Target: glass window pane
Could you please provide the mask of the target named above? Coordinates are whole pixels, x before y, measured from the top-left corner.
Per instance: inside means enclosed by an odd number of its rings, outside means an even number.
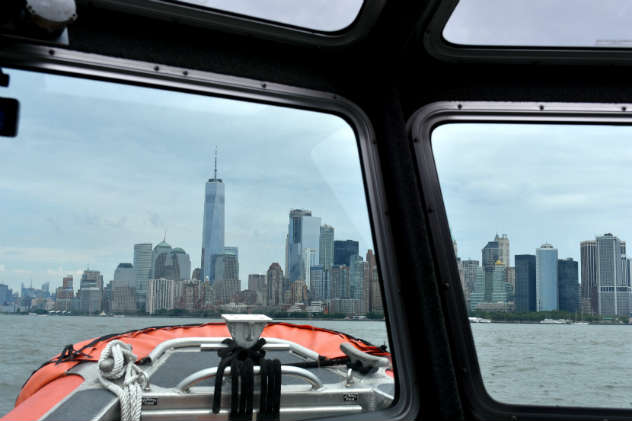
[[[355,20],[363,4],[363,0],[313,0],[305,1],[283,0],[171,0],[176,2],[234,13],[242,15],[315,30],[329,32],[338,31],[346,28]]]
[[[630,262],[626,250],[626,241],[632,241],[632,227],[629,222],[632,198],[628,193],[628,181],[632,176],[632,128],[626,126],[529,124],[457,123],[438,126],[431,135],[434,155],[469,312],[479,361],[485,386],[492,397],[503,402],[519,404],[631,408],[628,391],[632,386],[632,359],[628,357],[632,344],[632,330],[628,325],[631,311]]]
[[[356,386],[343,388],[347,367],[341,363],[312,371],[331,393],[313,400],[312,412],[296,413],[289,418],[363,411],[389,407],[394,389],[389,354],[378,347],[388,342],[357,143],[353,130],[342,118],[323,113],[104,82],[10,70],[11,84],[2,94],[21,101],[20,129],[16,138],[0,138],[0,353],[7,362],[0,371],[0,414],[9,411],[29,374],[68,345],[104,335],[147,327],[221,322],[220,313],[259,313],[304,327],[281,326],[264,337],[289,339],[327,358],[344,358],[337,341],[350,341],[362,350],[385,357],[385,366],[364,376],[356,370]],[[172,388],[186,376],[219,361],[216,351],[200,354],[199,344],[183,351],[188,358],[158,385]],[[316,339],[316,328],[333,329],[375,343],[375,347],[329,332]],[[286,351],[269,351],[284,364],[311,357]],[[225,329],[214,335],[205,330],[196,335],[211,338],[227,336]],[[367,380],[372,398],[350,399],[366,392]],[[281,393],[296,393],[299,380]],[[286,404],[305,406],[305,397]],[[101,350],[86,350],[94,361]],[[147,349],[134,349],[140,359]],[[385,386],[386,395],[376,390]],[[210,388],[196,392],[210,394]]]
[[[443,31],[444,38],[451,43],[464,45],[556,47],[632,47],[632,28],[629,24],[632,18],[632,4],[624,0],[460,0]]]

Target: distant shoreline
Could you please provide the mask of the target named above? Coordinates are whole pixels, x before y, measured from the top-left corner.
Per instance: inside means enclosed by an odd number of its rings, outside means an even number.
[[[183,319],[206,319],[210,321],[222,321],[221,317],[214,317],[174,315],[107,315],[103,316],[97,315],[87,315],[83,314],[71,315],[58,315],[44,314],[22,313],[10,313],[0,312],[0,315],[17,316],[38,316],[57,317],[62,318],[69,317],[118,318],[145,318],[149,319],[156,318]],[[357,319],[335,318],[302,317],[293,318],[291,317],[270,317],[275,321],[341,321],[350,322],[385,321],[385,319]]]

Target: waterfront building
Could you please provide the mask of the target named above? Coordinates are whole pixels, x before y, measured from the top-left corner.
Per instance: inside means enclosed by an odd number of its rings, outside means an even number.
[[[327,300],[329,297],[328,278],[327,276],[329,272],[326,272],[321,265],[317,265],[310,268],[310,281],[311,285],[310,289],[311,293],[312,300]]]
[[[203,221],[203,232],[201,260],[202,276],[202,280],[209,281],[212,285],[215,279],[215,269],[214,265],[216,261],[215,256],[224,254],[225,228],[225,192],[223,180],[218,178],[217,171],[217,151],[215,154],[215,164],[213,177],[206,182]]]
[[[533,312],[537,311],[536,287],[536,255],[523,254],[521,255],[515,255],[515,297],[514,299],[516,312]]]
[[[286,239],[286,275],[290,283],[298,279],[304,279],[305,275],[305,269],[320,262],[319,248],[320,246],[320,238],[321,218],[312,216],[311,210],[294,209],[290,211],[289,216],[288,233]],[[307,265],[304,252],[305,248],[313,251],[308,253],[310,263]]]
[[[55,305],[55,309],[61,311],[71,311],[72,303],[74,296],[73,281],[73,277],[74,276],[70,275],[63,277],[63,278],[61,287],[57,288],[56,293]],[[2,304],[1,300],[0,304]]]
[[[360,314],[360,307],[361,305],[360,300],[356,299],[348,298],[333,298],[330,302],[329,312],[335,314],[355,315]]]
[[[598,302],[599,296],[597,288],[597,244],[595,240],[589,240],[580,242],[581,285],[581,296],[582,312],[586,312],[592,314],[598,314],[598,310],[599,306]]]
[[[598,305],[598,313],[602,316],[628,316],[630,312],[630,287],[628,283],[627,269],[627,260],[625,257],[625,243],[612,234],[608,233],[596,238],[596,257]]]
[[[102,312],[109,314],[112,312],[112,292],[113,288],[112,285],[112,281],[111,281],[103,288],[102,299]]]
[[[334,258],[333,265],[343,265],[350,266],[351,257],[359,255],[359,242],[351,240],[347,240],[343,241],[337,239],[334,243]]]
[[[103,293],[102,289],[95,287],[83,287],[78,290],[79,300],[79,312],[86,314],[97,314],[101,313],[102,309],[102,303]]]
[[[350,294],[350,290],[349,267],[345,265],[333,265],[330,271],[331,298],[336,299],[351,298]]]
[[[275,307],[280,305],[284,302],[283,298],[283,271],[277,262],[271,264],[266,274],[267,298],[267,305]]]
[[[495,264],[492,274],[492,286],[491,299],[486,301],[493,303],[508,303],[508,284],[506,281],[506,268],[504,264],[499,260]]]
[[[558,260],[558,268],[559,310],[571,313],[576,313],[579,309],[579,291],[578,268],[578,262],[573,260],[572,258]]]
[[[546,243],[536,250],[536,283],[537,311],[554,311],[558,310],[559,299],[558,294],[558,274],[557,272],[558,250],[550,244]]]
[[[366,267],[366,262],[364,262],[362,256],[355,255],[350,257],[349,276],[349,298],[357,299],[362,301],[362,292],[363,288],[364,274]]]
[[[152,243],[140,243],[134,245],[134,249],[133,264],[135,276],[136,302],[137,310],[144,312],[145,310],[147,283],[152,277]]]
[[[480,303],[485,302],[485,272],[481,266],[476,266],[475,271],[475,278],[473,288],[469,298],[470,310],[472,311],[477,310]]]
[[[111,312],[119,314],[126,313],[136,313],[136,284],[135,271],[133,265],[130,263],[120,263],[117,267],[114,273],[114,278],[112,282]]]
[[[480,268],[479,261],[475,260],[468,259],[466,260],[462,260],[463,274],[464,294],[467,300],[473,291],[478,271],[478,268]]]
[[[205,283],[199,280],[188,280],[182,282],[180,295],[175,298],[175,308],[192,313],[196,313],[205,310],[204,306],[205,298]]]
[[[497,241],[489,241],[483,248],[481,252],[482,256],[482,266],[484,274],[484,278],[485,292],[484,301],[491,302],[493,289],[493,273],[495,269],[496,262],[500,260],[500,249]]]
[[[235,301],[235,297],[240,291],[240,280],[235,278],[231,278],[221,279],[216,278],[214,282],[213,286],[215,293],[215,304],[220,305],[227,304]]]
[[[322,266],[323,270],[328,271],[334,263],[334,227],[325,224],[320,227],[319,252],[319,260],[318,265]]]
[[[160,278],[162,279],[150,279],[147,285],[147,292],[146,311],[150,314],[154,314],[162,310],[168,311],[175,308],[176,296],[180,296],[180,292],[178,286],[181,282],[170,279]]]

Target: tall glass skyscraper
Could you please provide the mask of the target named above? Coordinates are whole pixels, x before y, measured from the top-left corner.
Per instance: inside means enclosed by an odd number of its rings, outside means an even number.
[[[151,243],[134,244],[134,251],[133,264],[135,276],[136,300],[137,308],[144,311],[146,299],[147,282],[152,276],[152,254],[153,252]]]
[[[515,255],[515,308],[517,312],[533,312],[537,310],[536,299],[536,256],[525,254],[520,255]]]
[[[312,249],[309,255],[314,265],[321,261],[319,256],[321,218],[312,216],[311,211],[307,210],[296,209],[290,211],[286,249],[287,250],[286,257],[287,259],[286,266],[288,273],[286,273],[290,284],[296,280],[304,280],[305,272],[304,249]]]
[[[201,264],[203,280],[208,280],[212,285],[215,279],[215,256],[224,255],[225,227],[225,194],[223,181],[217,177],[217,154],[215,157],[215,168],[213,177],[207,181],[205,188],[205,197],[204,208],[202,249]]]
[[[558,286],[558,250],[550,244],[543,244],[541,247],[536,249],[536,285],[537,311],[555,311],[559,309]]]

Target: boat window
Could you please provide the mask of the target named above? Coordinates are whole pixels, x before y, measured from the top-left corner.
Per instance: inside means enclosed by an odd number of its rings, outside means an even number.
[[[443,29],[443,37],[450,43],[462,45],[520,47],[587,47],[610,48],[629,48],[632,44],[632,29],[629,24],[632,14],[632,5],[624,0],[575,0],[571,2],[564,0],[460,0]]]
[[[0,137],[0,354],[11,363],[0,370],[0,415],[11,410],[22,387],[32,372],[72,343],[152,326],[222,323],[221,314],[264,314],[279,323],[261,335],[277,347],[267,351],[266,358],[279,358],[283,364],[313,362],[294,369],[313,373],[325,388],[310,390],[311,377],[283,380],[281,411],[291,419],[372,411],[391,406],[395,390],[375,251],[369,220],[357,140],[352,127],[342,117],[320,112],[48,74],[6,69],[11,83],[0,94],[20,101],[20,119],[17,137]],[[187,359],[173,360],[173,372],[161,376],[145,363],[141,368],[150,374],[150,383],[173,389],[185,376],[218,364],[217,351],[228,331],[194,327],[154,334],[159,338],[178,339],[180,335],[207,336],[216,348],[200,355],[202,344],[187,345]],[[338,344],[350,341],[362,356],[348,375],[347,356]],[[66,357],[98,360],[100,350],[89,349]],[[139,358],[147,357],[146,344],[133,350]],[[211,383],[194,392],[210,394]],[[207,409],[212,399],[201,399]]]
[[[264,20],[320,31],[331,32],[343,30],[354,22],[363,5],[363,0],[312,0],[308,1],[276,0],[257,1],[249,0],[171,0],[171,2],[200,7],[206,9],[213,9],[233,13]]]
[[[632,338],[632,331],[629,327],[631,310],[630,265],[626,244],[632,240],[632,230],[628,220],[632,199],[627,192],[627,180],[632,177],[631,158],[632,131],[629,126],[601,125],[486,123],[463,122],[440,125],[431,133],[432,148],[450,229],[480,367],[486,390],[496,400],[513,404],[628,408],[632,406],[627,392],[632,386],[632,379],[625,373],[632,369],[632,360],[626,357]]]

